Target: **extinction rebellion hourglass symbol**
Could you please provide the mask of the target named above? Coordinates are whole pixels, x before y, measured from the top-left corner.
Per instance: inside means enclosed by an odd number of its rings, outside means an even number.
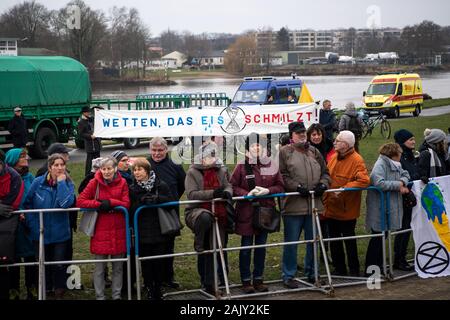
[[[416,260],[417,266],[422,273],[437,275],[446,270],[449,265],[449,255],[445,247],[440,244],[435,242],[430,241],[422,244],[419,249],[417,253]]]
[[[242,131],[246,126],[245,119],[245,113],[241,108],[237,107],[227,107],[222,111],[220,115],[222,116],[225,114],[228,116],[224,116],[224,123],[221,127],[224,132],[230,134],[235,134]]]

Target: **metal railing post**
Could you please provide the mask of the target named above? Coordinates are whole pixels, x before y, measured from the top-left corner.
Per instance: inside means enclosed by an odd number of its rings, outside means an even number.
[[[317,246],[317,232],[316,227],[320,227],[320,226],[316,224],[315,216],[317,212],[315,204],[315,193],[314,191],[310,191],[311,199],[311,219],[313,235],[314,242],[313,243],[313,249],[314,269],[314,273],[315,285],[319,287],[320,286],[319,281],[318,261]]]
[[[217,256],[217,249],[216,236],[220,237],[220,234],[216,235],[216,230],[213,224],[212,233],[212,237],[213,251],[214,249],[213,256],[214,284],[213,286],[215,294],[215,297],[218,298],[217,296],[218,288],[218,277]],[[213,199],[212,201],[212,211],[214,215],[214,219],[214,224],[218,225],[218,220],[215,214],[214,214],[215,210],[215,203]]]
[[[392,251],[393,247],[392,246],[392,237],[391,232],[389,229],[387,233],[388,235],[388,252],[389,270],[388,278],[393,280],[393,266]]]
[[[386,255],[386,230],[383,230],[382,235],[383,233],[382,240],[382,250],[383,268],[383,273],[386,278],[387,276],[387,272]]]
[[[217,240],[219,248],[219,253],[221,261],[221,267],[222,269],[225,286],[227,297],[229,299],[231,299],[227,270],[224,257],[223,246],[221,238],[221,235],[219,227],[217,217],[215,220],[215,226],[217,238]],[[213,202],[214,204],[214,199]]]
[[[141,301],[141,291],[140,270],[139,249],[140,251],[139,244],[139,237],[138,218],[141,211],[144,207],[143,206],[138,208],[137,209],[134,214],[134,221],[133,226],[134,224],[135,244],[135,263],[136,281],[137,299]]]
[[[46,289],[45,266],[45,256],[44,233],[44,219],[43,215],[44,213],[43,211],[39,211],[39,265],[39,277],[38,281],[39,281],[38,285],[39,289],[38,298],[40,300],[45,300],[46,298]]]

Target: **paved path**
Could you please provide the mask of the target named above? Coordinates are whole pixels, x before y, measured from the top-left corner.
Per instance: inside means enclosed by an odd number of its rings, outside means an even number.
[[[437,107],[433,108],[425,109],[422,111],[421,116],[434,116],[443,114],[450,113],[450,106],[445,106],[441,107]]]
[[[360,285],[348,287],[341,287],[335,288],[335,297],[330,297],[320,292],[300,292],[293,294],[282,294],[274,296],[259,298],[266,300],[343,300],[450,300],[450,277],[446,277],[423,279],[415,276],[391,282],[382,282],[380,290],[370,290],[364,285]]]
[[[434,116],[439,115],[450,113],[450,106],[444,106],[440,107],[436,107],[422,110],[422,111],[420,115],[422,117]],[[407,113],[409,114],[404,114],[400,116],[400,119],[411,118],[413,117],[411,113]],[[394,121],[398,119],[396,119],[389,119],[389,121]]]

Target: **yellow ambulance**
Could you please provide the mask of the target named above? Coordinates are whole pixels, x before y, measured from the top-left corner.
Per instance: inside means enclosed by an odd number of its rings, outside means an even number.
[[[412,113],[415,117],[419,116],[423,107],[423,99],[422,80],[418,74],[398,73],[384,73],[374,77],[371,82],[367,92],[363,92],[364,110],[369,113],[376,113],[381,112],[389,116],[398,117],[403,113]]]

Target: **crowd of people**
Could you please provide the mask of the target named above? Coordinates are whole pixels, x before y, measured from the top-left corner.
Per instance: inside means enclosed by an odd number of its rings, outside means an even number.
[[[188,200],[204,200],[223,199],[212,206],[211,202],[189,204],[184,212],[185,222],[194,235],[194,251],[202,252],[213,248],[213,229],[217,219],[222,246],[226,246],[229,234],[234,233],[241,237],[241,246],[266,244],[269,232],[257,227],[254,222],[254,213],[262,208],[276,209],[278,203],[273,199],[264,198],[233,202],[232,196],[257,196],[286,192],[298,192],[298,196],[291,196],[281,199],[279,207],[282,213],[284,242],[298,241],[303,231],[305,240],[313,240],[311,194],[313,190],[321,220],[320,227],[325,238],[351,237],[355,235],[356,224],[361,212],[362,191],[325,192],[329,189],[378,187],[385,192],[391,192],[389,229],[396,230],[409,228],[412,209],[403,207],[402,195],[410,193],[411,182],[415,179],[427,184],[431,178],[450,174],[450,165],[447,138],[441,129],[426,129],[423,143],[415,154],[415,136],[405,128],[394,133],[395,143],[386,143],[379,148],[379,157],[370,174],[357,148],[358,137],[344,126],[334,138],[337,127],[336,120],[330,112],[331,103],[327,100],[321,113],[320,123],[313,124],[307,129],[302,122],[289,123],[289,141],[279,149],[278,159],[271,158],[266,137],[253,133],[246,137],[245,160],[237,164],[231,173],[220,158],[217,145],[211,139],[203,143],[193,163],[186,172],[168,156],[168,146],[165,139],[156,136],[150,142],[150,157],[131,159],[123,150],[115,151],[108,157],[99,157],[100,147],[92,133],[87,110],[83,110],[84,129],[80,132],[90,144],[86,144],[89,164],[86,164],[86,176],[78,188],[79,195],[75,197],[75,186],[66,165],[69,159],[67,147],[58,143],[51,146],[47,163],[35,177],[29,172],[27,152],[24,147],[11,149],[5,154],[0,151],[0,218],[5,219],[18,219],[14,262],[37,262],[39,249],[39,213],[12,215],[12,211],[20,209],[66,209],[74,207],[97,209],[98,215],[94,233],[90,240],[90,251],[95,259],[124,258],[126,253],[126,224],[123,214],[116,207],[121,206],[129,209],[131,227],[134,214],[140,206],[179,200],[184,193]],[[330,255],[335,275],[362,276],[370,265],[382,266],[382,240],[378,237],[370,240],[365,261],[365,269],[361,270],[356,239],[333,241],[322,255]],[[72,260],[72,237],[77,228],[77,215],[66,211],[44,214],[44,240],[46,261]],[[139,239],[133,239],[131,251],[134,256],[134,241],[139,241],[140,257],[174,253],[176,235],[162,234],[157,209],[148,207],[139,216]],[[179,284],[175,280],[174,259],[142,260],[142,273],[147,298],[153,300],[162,299],[163,286],[178,288]],[[240,250],[239,270],[243,293],[266,292],[269,287],[264,283],[266,248]],[[214,272],[228,272],[228,260],[215,271],[213,253],[197,255],[197,267],[202,287],[211,295],[218,295],[214,283]],[[298,255],[297,244],[283,246],[281,274],[284,285],[292,290],[301,285],[296,279],[298,271]],[[0,268],[0,299],[17,298],[20,290],[20,274],[18,267]],[[379,194],[369,190],[366,199],[366,230],[374,234],[386,229],[381,220]],[[58,299],[64,298],[67,276],[64,265],[46,266],[46,289]],[[111,284],[112,300],[121,299],[127,286],[126,265],[121,261],[112,262]],[[406,259],[409,234],[400,234],[395,239],[395,269],[412,270]],[[96,299],[104,301],[107,269],[105,262],[97,262],[93,275]],[[25,284],[28,299],[36,298],[37,267],[25,267]],[[304,274],[307,281],[314,283],[313,245],[308,243],[304,259]],[[349,104],[347,109],[352,113],[355,106]],[[133,274],[131,287],[135,286],[136,279]],[[279,160],[279,166],[271,164]],[[132,264],[132,275],[136,267]]]

